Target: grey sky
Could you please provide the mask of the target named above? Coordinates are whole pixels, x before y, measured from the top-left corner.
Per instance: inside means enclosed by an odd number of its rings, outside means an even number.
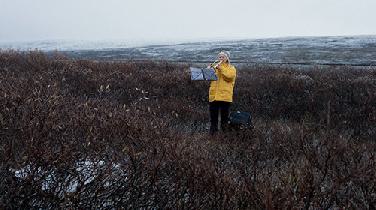
[[[23,41],[63,39],[88,40],[103,40],[108,39],[131,40],[187,40],[219,38],[253,38],[295,36],[348,35],[376,34],[375,22],[376,18],[376,0],[370,0],[230,0],[192,0],[188,1],[172,0],[50,0],[0,0],[0,41]]]

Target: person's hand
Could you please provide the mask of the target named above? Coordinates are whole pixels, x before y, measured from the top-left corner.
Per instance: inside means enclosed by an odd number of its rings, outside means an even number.
[[[214,68],[220,69],[218,68],[222,62],[222,60],[219,60],[221,61],[217,64],[216,64]]]

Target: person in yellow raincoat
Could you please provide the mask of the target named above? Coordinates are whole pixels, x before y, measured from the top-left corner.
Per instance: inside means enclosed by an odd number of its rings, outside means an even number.
[[[231,104],[233,101],[233,91],[235,83],[236,77],[236,69],[230,62],[230,53],[226,51],[223,51],[218,54],[218,64],[212,64],[208,67],[214,68],[218,79],[215,81],[211,81],[209,91],[209,100],[210,122],[211,122],[210,129],[210,134],[215,134],[218,130],[218,123],[219,111],[221,114],[221,130],[226,131],[228,124],[228,118]]]

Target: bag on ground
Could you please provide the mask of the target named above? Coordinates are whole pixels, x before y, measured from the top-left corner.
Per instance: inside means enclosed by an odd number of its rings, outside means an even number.
[[[252,117],[250,113],[249,112],[245,112],[237,111],[235,112],[231,112],[229,118],[229,123],[231,128],[236,129],[252,129],[253,127],[252,121]]]

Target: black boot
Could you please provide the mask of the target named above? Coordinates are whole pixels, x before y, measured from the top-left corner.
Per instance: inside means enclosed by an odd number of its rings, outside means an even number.
[[[216,127],[211,126],[209,132],[210,135],[216,135],[214,134],[218,133],[218,128],[214,128]]]

